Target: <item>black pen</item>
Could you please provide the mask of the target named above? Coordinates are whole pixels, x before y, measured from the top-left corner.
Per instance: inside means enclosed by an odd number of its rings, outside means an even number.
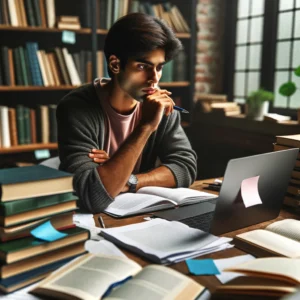
[[[190,113],[188,111],[182,108],[177,106],[173,106],[174,109],[183,113]]]
[[[100,216],[99,215],[98,219],[101,227],[105,229],[105,225],[102,217]]]

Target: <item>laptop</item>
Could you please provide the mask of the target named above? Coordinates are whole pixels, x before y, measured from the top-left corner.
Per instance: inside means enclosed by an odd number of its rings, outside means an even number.
[[[227,165],[223,181],[218,198],[195,204],[167,210],[155,213],[154,216],[170,220],[174,220],[182,222],[194,228],[197,228],[213,234],[218,235],[276,218],[279,214],[282,206],[283,201],[299,150],[299,148],[273,152],[252,156],[230,160]]]

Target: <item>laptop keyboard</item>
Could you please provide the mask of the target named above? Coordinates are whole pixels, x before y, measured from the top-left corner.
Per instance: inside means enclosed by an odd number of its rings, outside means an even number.
[[[214,213],[213,211],[205,214],[199,215],[198,215],[188,218],[180,220],[180,222],[181,222],[189,226],[189,227],[199,229],[206,232],[209,232],[213,217]]]

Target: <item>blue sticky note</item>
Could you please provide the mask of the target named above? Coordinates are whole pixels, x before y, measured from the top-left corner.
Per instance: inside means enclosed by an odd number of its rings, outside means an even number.
[[[34,229],[30,232],[32,236],[39,239],[50,242],[60,239],[66,236],[68,234],[57,231],[52,225],[50,221],[47,221]]]
[[[66,30],[62,32],[62,42],[69,44],[75,44],[76,42],[76,36],[75,32],[71,31],[68,31]]]
[[[211,259],[190,259],[185,261],[188,267],[190,273],[194,275],[215,275],[220,274],[220,273],[213,260]]]
[[[43,149],[39,150],[35,150],[34,153],[35,157],[37,160],[41,159],[45,159],[50,157],[50,151],[47,149]]]

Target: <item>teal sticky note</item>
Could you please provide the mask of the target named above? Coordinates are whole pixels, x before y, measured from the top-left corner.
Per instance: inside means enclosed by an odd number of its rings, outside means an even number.
[[[50,242],[60,239],[68,235],[66,234],[56,230],[52,225],[50,221],[47,221],[34,229],[30,232],[32,236],[39,239]]]
[[[76,42],[76,36],[75,32],[71,31],[68,31],[66,30],[62,32],[62,42],[64,43],[71,44],[75,44]]]
[[[45,159],[50,157],[50,151],[47,149],[43,149],[39,150],[35,150],[34,153],[35,157],[37,160],[41,159]]]
[[[220,273],[213,260],[211,259],[188,259],[190,260],[186,260],[186,263],[190,273],[194,275],[215,275],[220,274]]]

